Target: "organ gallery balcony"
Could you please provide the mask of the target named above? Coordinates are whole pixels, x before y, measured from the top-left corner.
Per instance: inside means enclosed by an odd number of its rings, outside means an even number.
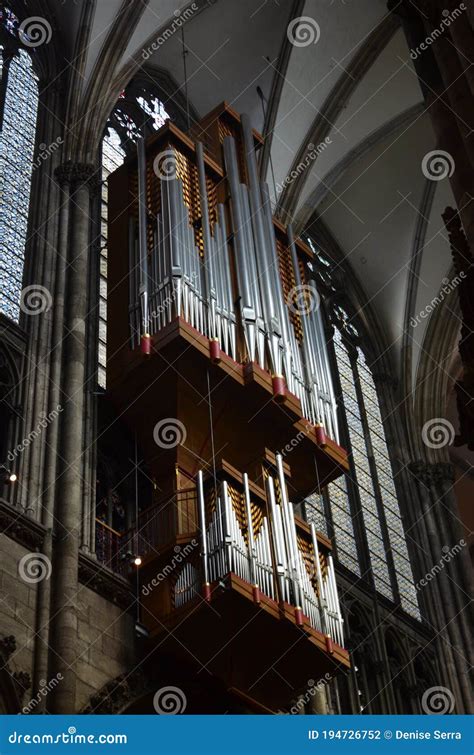
[[[348,654],[344,647],[343,626],[329,541],[296,517],[289,498],[282,456],[277,456],[273,467],[265,468],[265,491],[228,465],[218,473],[218,481],[200,471],[197,476],[196,485],[169,502],[142,514],[139,521],[137,542],[143,564],[140,570],[142,621],[150,633],[146,653],[165,653],[179,661],[189,663],[222,679],[229,688],[276,711],[307,685],[308,678],[321,678],[328,673],[332,676],[349,666]]]

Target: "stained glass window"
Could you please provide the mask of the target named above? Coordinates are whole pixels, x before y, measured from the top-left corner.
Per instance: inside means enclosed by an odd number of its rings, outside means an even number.
[[[0,312],[18,323],[20,311],[19,307],[22,282],[31,183],[38,103],[38,91],[37,80],[29,54],[20,48],[9,61],[4,59],[4,49],[0,47],[0,55],[2,60],[1,75],[7,77],[4,92],[4,104],[0,135]]]
[[[339,563],[361,578],[360,550],[367,545],[367,554],[376,590],[390,600],[394,600],[394,590],[396,586],[402,609],[419,620],[420,615],[403,522],[398,501],[377,391],[371,371],[360,343],[361,339],[350,317],[340,305],[333,303],[334,321],[337,325],[334,329],[333,346],[340,387],[339,402],[344,411],[351,465],[351,471],[347,479],[341,478],[330,484],[324,494],[327,506],[323,506],[323,496],[314,496],[305,503],[306,516],[313,521],[320,530],[327,533],[326,511],[330,512],[335,550]],[[331,296],[335,290],[330,271],[332,266],[324,254],[308,239],[315,255],[315,276],[322,290]],[[364,543],[358,542],[354,525],[354,512],[358,514],[364,530]]]

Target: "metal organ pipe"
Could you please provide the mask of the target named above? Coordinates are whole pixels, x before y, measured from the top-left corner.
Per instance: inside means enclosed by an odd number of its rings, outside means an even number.
[[[224,206],[220,203],[217,208],[219,225],[218,230],[218,237],[220,234],[220,241],[217,255],[220,274],[220,282],[222,294],[221,299],[222,306],[229,321],[225,325],[230,341],[231,355],[234,359],[237,357],[236,348],[236,320],[234,310],[234,301],[230,268],[230,262],[227,243],[227,225]]]
[[[204,582],[203,589],[205,600],[210,600],[210,581],[209,576],[207,532],[205,513],[205,504],[203,482],[203,475],[202,471],[198,471],[198,484],[197,488],[198,496],[198,502],[199,522],[201,533],[201,550],[203,570],[203,578]]]
[[[281,324],[277,316],[272,285],[273,273],[272,266],[276,265],[276,260],[269,246],[265,229],[263,206],[259,183],[252,127],[248,115],[242,114],[241,119],[247,169],[249,180],[249,193],[258,269],[259,282],[264,308],[264,316],[269,342],[269,349],[272,362],[271,367],[274,374],[280,376],[282,372],[281,341]]]
[[[255,305],[252,295],[248,273],[249,269],[245,239],[243,233],[244,221],[241,198],[237,159],[234,141],[231,137],[225,137],[223,141],[224,156],[232,203],[232,210],[234,237],[236,256],[242,319],[249,358],[253,362],[255,358]]]
[[[247,521],[248,543],[250,577],[253,585],[257,585],[256,565],[255,562],[256,557],[252,518],[250,494],[249,487],[249,482],[247,473],[244,473],[243,479],[244,483],[244,495]]]
[[[288,547],[291,563],[296,607],[301,609],[302,603],[301,576],[299,571],[298,548],[295,525],[292,513],[291,505],[288,499],[283,467],[283,463],[281,454],[276,454],[276,460],[282,501],[282,505],[287,533],[287,539]]]
[[[204,259],[202,266],[204,277],[204,294],[208,311],[208,337],[214,340],[217,336],[216,319],[216,296],[215,277],[213,273],[214,263],[213,244],[210,229],[207,191],[204,160],[204,152],[202,143],[196,141],[196,156],[200,191],[201,219],[204,242]]]
[[[142,329],[141,335],[142,339],[142,349],[144,353],[150,353],[149,315],[148,300],[148,260],[147,237],[147,218],[146,195],[146,164],[145,141],[141,136],[137,142],[138,187],[139,219],[139,296],[140,300]]]
[[[317,579],[319,591],[319,601],[322,620],[323,631],[327,633],[327,615],[326,617],[327,604],[321,569],[319,554],[319,548],[317,539],[317,535],[314,523],[310,524],[314,554]]]

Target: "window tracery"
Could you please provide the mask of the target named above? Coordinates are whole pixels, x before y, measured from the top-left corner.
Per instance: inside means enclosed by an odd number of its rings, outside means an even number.
[[[352,469],[349,475],[330,484],[322,496],[306,502],[306,514],[321,529],[334,538],[339,562],[357,576],[364,577],[363,564],[369,563],[376,590],[391,601],[399,600],[403,609],[414,618],[421,619],[401,511],[399,506],[393,473],[376,385],[363,346],[363,337],[341,300],[331,275],[331,261],[308,239],[315,256],[313,272],[327,306],[333,330],[332,343],[335,369],[340,388],[338,397],[340,423],[345,425],[347,444]],[[357,531],[354,520],[360,511],[363,528],[363,538]],[[363,550],[367,551],[365,563],[361,557]]]
[[[18,322],[20,313],[20,304],[31,184],[38,104],[38,81],[29,52],[22,48],[18,35],[18,18],[7,8],[0,6],[0,233],[0,311],[13,321]]]

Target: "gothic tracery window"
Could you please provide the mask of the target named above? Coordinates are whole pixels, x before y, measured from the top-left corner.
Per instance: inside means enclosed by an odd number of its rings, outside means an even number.
[[[398,502],[393,473],[375,382],[362,345],[362,339],[355,326],[353,320],[332,296],[336,292],[330,276],[331,262],[307,239],[316,257],[315,275],[322,293],[326,292],[331,303],[331,320],[334,327],[332,342],[337,379],[340,386],[338,401],[340,423],[345,424],[351,471],[345,478],[340,478],[329,485],[323,495],[314,496],[306,501],[306,514],[320,530],[333,536],[339,562],[357,576],[362,578],[366,576],[362,569],[364,563],[370,565],[375,589],[389,600],[399,600],[402,608],[413,617],[421,619],[402,517]],[[361,540],[354,523],[356,516],[362,524],[363,536]]]
[[[30,54],[20,46],[17,35],[18,22],[13,13],[2,6],[0,10],[0,72],[1,76],[0,91],[0,278],[0,312],[15,321],[19,321],[22,281],[34,150],[38,104],[38,84]]]
[[[105,389],[106,379],[106,351],[107,303],[107,236],[108,176],[123,163],[127,155],[133,148],[140,133],[159,129],[169,117],[164,105],[154,93],[143,91],[134,91],[133,85],[130,92],[123,92],[109,120],[102,142],[102,177],[101,222],[100,279],[99,306],[98,374],[98,384]]]

